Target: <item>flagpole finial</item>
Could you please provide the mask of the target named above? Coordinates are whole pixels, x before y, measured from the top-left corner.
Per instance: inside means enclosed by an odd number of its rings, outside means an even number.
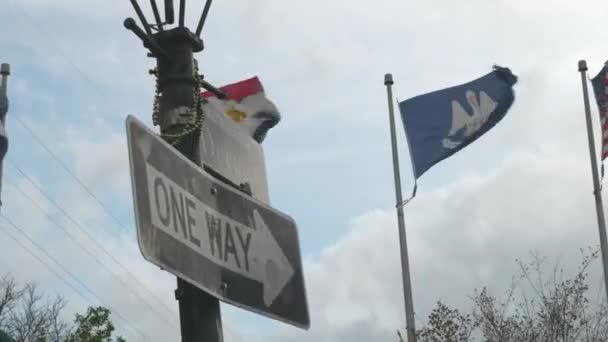
[[[578,63],[578,70],[579,72],[586,71],[588,70],[586,61],[584,60],[580,60]]]
[[[388,86],[388,85],[392,85],[394,84],[392,74],[388,73],[386,73],[384,79],[384,84]]]
[[[2,63],[0,67],[0,74],[3,75],[10,75],[10,65],[6,63]]]

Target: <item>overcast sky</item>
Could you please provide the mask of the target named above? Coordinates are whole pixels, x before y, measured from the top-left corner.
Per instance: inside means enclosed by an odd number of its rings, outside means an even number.
[[[573,266],[581,248],[598,245],[589,158],[577,61],[586,58],[593,77],[608,57],[605,2],[598,0],[568,1],[470,0],[465,3],[446,0],[408,1],[327,1],[236,0],[215,2],[203,33],[206,49],[197,55],[201,71],[212,84],[220,85],[259,75],[268,95],[281,110],[283,121],[269,133],[264,143],[272,204],[291,215],[298,223],[311,316],[311,330],[303,331],[223,304],[226,341],[396,341],[395,329],[405,327],[384,76],[389,71],[395,78],[394,91],[399,100],[472,80],[489,72],[494,63],[509,67],[519,77],[514,104],[501,123],[473,144],[430,170],[420,179],[418,197],[405,208],[416,316],[419,326],[438,298],[464,310],[470,308],[469,294],[483,286],[500,295],[517,269],[514,259],[527,257],[531,251]],[[7,126],[11,142],[4,173],[2,212],[82,283],[40,255],[71,287],[0,230],[0,271],[13,273],[19,281],[38,281],[48,293],[61,293],[69,299],[68,314],[99,303],[112,308],[121,333],[131,340],[178,341],[179,323],[174,295],[175,277],[147,263],[139,253],[135,233],[124,123],[127,114],[134,114],[150,126],[154,80],[147,74],[153,63],[136,37],[121,26],[125,17],[135,15],[128,1],[76,0],[3,0],[0,5],[0,62],[12,63],[9,91],[11,103]],[[400,119],[398,123],[404,193],[408,194],[414,182]],[[193,28],[203,6],[201,1],[188,1],[188,25]],[[36,254],[36,248],[2,218],[0,225]],[[602,284],[597,264],[589,282],[596,293]],[[597,109],[593,106],[596,140],[599,144]],[[148,2],[140,1],[151,19]]]

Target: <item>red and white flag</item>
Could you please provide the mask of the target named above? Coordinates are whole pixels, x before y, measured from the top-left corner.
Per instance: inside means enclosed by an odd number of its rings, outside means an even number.
[[[252,78],[224,86],[220,88],[227,98],[221,99],[211,92],[206,92],[202,93],[202,97],[206,100],[202,107],[203,111],[216,111],[223,113],[229,117],[235,122],[250,136],[259,143],[262,143],[268,131],[280,121],[280,114],[277,108],[266,96],[262,85],[257,76]]]
[[[600,117],[600,123],[602,131],[602,140],[601,159],[602,161],[608,157],[608,71],[606,65],[592,80],[591,79],[597,104],[598,106]]]

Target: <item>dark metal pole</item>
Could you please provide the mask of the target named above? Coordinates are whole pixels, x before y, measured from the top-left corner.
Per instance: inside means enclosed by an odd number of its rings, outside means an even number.
[[[386,74],[384,83],[387,88],[387,92],[389,112],[389,119],[393,162],[395,190],[397,206],[397,212],[400,244],[403,288],[404,294],[406,326],[408,342],[416,342],[414,313],[409,264],[405,224],[404,219],[402,194],[398,153],[395,126],[392,89],[393,79],[391,74]]]
[[[1,77],[0,84],[0,96],[7,96],[7,91],[8,77],[10,74],[10,65],[6,63],[2,63],[0,66],[0,73]]]
[[[197,28],[195,32],[195,35],[200,37],[203,27],[209,12],[212,1],[213,0],[207,0],[199,21]]]
[[[163,31],[162,22],[158,8],[156,1],[157,0],[150,0],[151,5],[155,19],[157,26],[157,27],[159,31]]]
[[[182,333],[182,342],[223,342],[223,335],[220,306],[220,301],[184,280],[177,278],[177,284],[176,297],[179,301],[180,321],[180,325]]]
[[[585,113],[591,164],[596,210],[600,240],[601,251],[606,295],[608,301],[608,241],[606,231],[606,225],[600,186],[599,176],[595,146],[595,142],[592,124],[586,73],[587,69],[587,65],[585,60],[578,61],[578,69],[581,74],[581,79],[583,91]]]
[[[185,0],[180,0],[179,17],[179,25],[180,27],[184,27],[186,25],[184,24],[185,18],[185,6],[186,8]]]
[[[165,0],[165,20],[167,24],[173,24],[174,22],[174,9],[173,0]]]
[[[143,41],[144,46],[148,48],[157,58],[163,58],[167,60],[171,59],[169,55],[149,36],[139,28],[133,18],[128,18],[123,23],[124,27],[130,30],[138,37]]]
[[[201,130],[202,114],[198,108],[200,95],[200,81],[196,64],[193,56],[194,52],[202,51],[204,47],[201,39],[184,26],[185,0],[180,0],[180,26],[169,30],[162,30],[152,35],[141,30],[132,18],[127,18],[124,23],[125,27],[135,33],[156,58],[157,68],[151,73],[157,76],[157,83],[153,118],[156,124],[160,126],[161,135],[187,158],[200,165],[196,153]],[[184,280],[178,277],[175,295],[179,305],[182,342],[223,342],[223,335],[219,300]],[[165,0],[166,23],[173,23],[174,19],[173,0]],[[131,0],[139,16],[141,12],[135,0]],[[153,9],[158,24],[157,10]],[[148,25],[143,17],[144,26]],[[220,91],[207,84],[219,93]],[[154,8],[155,1],[151,0]]]
[[[148,23],[137,1],[138,0],[130,0],[132,5],[136,12],[142,24],[145,31],[148,35],[151,35],[152,33]]]
[[[153,39],[171,59],[157,58],[157,71],[159,96],[159,117],[158,123],[163,134],[178,134],[193,119],[183,115],[183,108],[196,109],[197,105],[196,100],[200,93],[198,83],[195,77],[196,71],[193,52],[202,50],[202,42],[195,37],[187,28],[179,27],[170,30],[165,30],[154,35]],[[184,280],[177,278],[176,298],[179,302],[180,322],[182,337],[182,342],[223,342],[223,338],[220,305],[217,299]],[[174,142],[174,147],[190,160],[197,162],[196,153],[196,142],[201,130],[197,130],[186,135],[178,142]]]

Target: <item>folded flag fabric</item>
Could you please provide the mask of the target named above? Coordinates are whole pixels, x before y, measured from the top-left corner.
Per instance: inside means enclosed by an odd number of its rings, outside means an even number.
[[[9,107],[9,101],[7,95],[7,81],[8,71],[4,71],[6,64],[3,64],[2,74],[0,84],[0,162],[3,160],[8,148],[8,136],[5,127],[6,117]]]
[[[600,117],[600,124],[602,132],[602,146],[601,159],[602,161],[608,157],[608,73],[605,65],[598,74],[591,80],[594,91],[596,102],[597,103]]]
[[[276,106],[266,97],[264,89],[258,77],[255,77],[224,86],[220,88],[226,95],[226,98],[222,99],[210,92],[206,92],[202,93],[202,97],[206,100],[203,106],[203,112],[206,110],[218,111],[225,114],[235,122],[248,134],[259,143],[262,143],[265,138],[268,131],[280,121],[280,114]]]
[[[467,83],[414,97],[399,103],[399,107],[406,134],[415,176],[417,178],[437,163],[449,157],[477,139],[497,124],[507,113],[514,101],[514,94],[513,87],[518,77],[511,73],[510,69],[503,67],[495,66],[493,71],[477,79]]]
[[[0,192],[1,194],[2,186],[3,162],[6,154],[8,150],[8,137],[5,126],[6,121],[6,117],[9,107],[9,101],[7,95],[7,85],[8,81],[7,78],[10,73],[9,64],[2,64],[0,67],[0,73],[1,77],[0,84]],[[3,203],[0,199],[0,205]]]
[[[5,121],[6,115],[8,111],[8,100],[6,95],[0,94],[0,164],[3,159],[8,149],[8,137],[5,126]]]

